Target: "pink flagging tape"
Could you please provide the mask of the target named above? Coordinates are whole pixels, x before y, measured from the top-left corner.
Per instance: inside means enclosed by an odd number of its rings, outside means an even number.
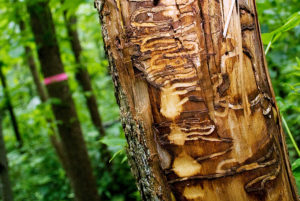
[[[64,81],[68,79],[68,77],[66,73],[60,73],[62,74],[53,75],[55,76],[48,77],[44,79],[44,84],[47,85],[58,82]]]

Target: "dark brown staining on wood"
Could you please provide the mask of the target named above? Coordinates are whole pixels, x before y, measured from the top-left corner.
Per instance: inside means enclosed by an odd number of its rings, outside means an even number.
[[[160,0],[153,0],[153,5],[156,6],[158,5]]]
[[[189,96],[189,101],[196,102],[202,102],[205,100],[203,98],[192,95],[193,96]]]
[[[119,50],[123,49],[120,38],[118,37],[116,37],[115,40],[115,44],[118,49]]]
[[[223,74],[222,76],[223,80],[222,84],[218,87],[218,91],[221,97],[223,97],[230,86],[230,80],[228,74]]]
[[[255,29],[256,28],[254,19],[254,15],[250,10],[250,9],[245,6],[241,6],[240,9],[240,13],[241,27],[242,31],[246,31],[247,30],[251,31]]]

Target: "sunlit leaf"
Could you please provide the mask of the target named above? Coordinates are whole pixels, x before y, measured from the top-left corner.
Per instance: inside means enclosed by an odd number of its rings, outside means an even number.
[[[300,24],[300,11],[296,13],[295,13],[287,20],[285,24],[273,31],[269,33],[266,33],[262,34],[262,39],[264,44],[267,45],[276,41],[281,35],[283,33],[290,30],[290,29],[294,28]]]

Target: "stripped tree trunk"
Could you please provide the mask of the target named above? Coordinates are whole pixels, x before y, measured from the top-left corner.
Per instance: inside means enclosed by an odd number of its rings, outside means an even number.
[[[285,201],[298,200],[293,177],[291,173],[284,137],[262,47],[259,25],[257,19],[255,0],[123,0],[110,0],[102,1],[96,0],[95,5],[99,11],[106,49],[109,57],[117,98],[120,104],[122,120],[128,142],[128,155],[132,170],[137,179],[139,189],[144,200],[249,201],[263,200],[268,201]]]
[[[13,195],[12,188],[9,176],[9,172],[8,161],[6,152],[4,139],[2,129],[2,116],[3,114],[0,108],[0,195],[1,193],[0,198],[2,198],[3,201],[13,201]]]
[[[2,63],[0,63],[0,79],[3,87],[4,95],[6,100],[5,101],[6,104],[5,104],[9,112],[10,117],[16,139],[18,143],[18,147],[22,147],[23,145],[23,140],[19,130],[19,128],[16,116],[14,112],[14,110],[13,106],[11,102],[10,94],[9,93],[5,76],[2,70]]]
[[[76,25],[77,25],[77,20],[76,16],[72,15],[68,18],[67,13],[65,10],[64,17],[73,53],[74,53],[76,64],[78,65],[75,76],[81,86],[82,89],[85,94],[85,96],[89,112],[93,123],[100,135],[100,137],[105,137],[105,130],[102,123],[102,119],[99,110],[98,112],[98,107],[95,95],[92,88],[91,80],[86,67],[83,66],[81,59],[82,53],[82,49],[79,38]],[[105,163],[109,163],[110,155],[106,145],[102,143],[100,149],[102,157],[102,161]]]
[[[58,99],[60,103],[52,103],[52,108],[56,119],[58,123],[58,128],[62,146],[62,152],[67,159],[66,165],[68,169],[68,175],[75,194],[76,201],[99,201],[100,199],[98,195],[96,183],[88,156],[81,128],[75,108],[67,80],[51,83],[47,87],[49,98]],[[56,38],[55,30],[50,9],[48,5],[48,0],[43,1],[27,1],[27,9],[29,13],[31,26],[35,39],[36,45],[38,48],[38,54],[41,65],[43,75],[46,78],[64,73],[64,70],[60,55],[58,44]]]

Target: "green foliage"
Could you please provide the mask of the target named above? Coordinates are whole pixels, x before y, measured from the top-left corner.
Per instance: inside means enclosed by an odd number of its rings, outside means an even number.
[[[12,101],[19,124],[20,130],[25,142],[24,147],[20,150],[16,148],[16,142],[7,112],[3,122],[5,141],[7,146],[11,177],[16,201],[30,200],[35,201],[66,201],[73,200],[74,196],[71,191],[69,183],[50,142],[51,126],[46,120],[52,117],[50,110],[50,103],[60,104],[58,100],[52,99],[43,104],[39,99],[28,67],[25,61],[24,46],[32,47],[35,58],[37,62],[36,47],[29,26],[28,15],[26,14],[25,1],[18,1],[11,0],[0,2],[0,61],[4,63],[3,70],[6,76]],[[105,200],[119,201],[126,200],[140,200],[135,184],[126,161],[125,149],[126,141],[120,123],[115,124],[106,130],[107,134],[105,138],[99,140],[97,131],[92,125],[86,105],[84,96],[89,94],[82,93],[75,79],[74,74],[77,69],[70,46],[63,18],[64,9],[68,10],[68,15],[76,14],[78,18],[77,26],[84,51],[82,57],[83,65],[87,67],[92,79],[94,90],[104,122],[108,122],[119,119],[119,113],[114,96],[111,78],[108,74],[108,63],[105,57],[97,13],[93,6],[92,0],[65,0],[62,5],[60,0],[51,0],[50,4],[54,20],[62,58],[69,78],[69,82],[76,104],[77,110],[85,136],[90,157],[94,167],[97,178],[99,191]],[[300,142],[300,61],[299,57],[300,47],[300,0],[258,0],[257,4],[264,42],[269,51],[267,56],[270,73],[280,109],[295,141],[287,137],[287,141],[294,172],[298,186],[300,187],[300,163],[294,146]],[[99,162],[101,157],[99,150],[100,143],[107,144],[112,156],[111,163],[109,168]],[[21,34],[18,22],[19,18],[23,20],[27,28],[25,32]],[[5,103],[2,86],[0,86],[0,107],[5,108]]]
[[[262,34],[262,39],[264,44],[267,45],[268,45],[266,52],[267,53],[272,44],[273,43],[277,41],[283,33],[288,31],[294,28],[300,24],[300,11],[294,14],[288,19],[286,23],[275,30],[269,33],[266,33]]]

